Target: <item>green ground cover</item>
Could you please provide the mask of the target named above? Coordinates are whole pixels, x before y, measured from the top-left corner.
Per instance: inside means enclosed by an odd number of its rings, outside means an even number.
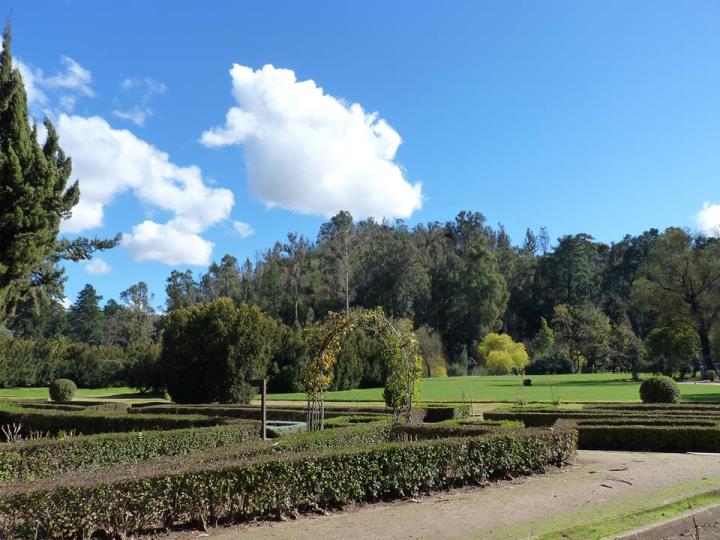
[[[511,403],[521,399],[534,402],[639,402],[639,382],[632,382],[629,374],[574,374],[570,375],[532,375],[533,385],[529,387],[522,387],[523,376],[473,376],[423,379],[420,388],[421,400],[426,401],[461,401]],[[132,388],[121,387],[97,389],[78,389],[75,399],[136,400],[158,400],[159,396],[143,394]],[[692,402],[711,401],[720,402],[720,385],[701,383],[684,383],[680,385],[683,401]],[[382,388],[372,388],[330,392],[326,396],[327,401],[373,401],[382,402]],[[48,399],[48,388],[10,388],[0,390],[0,398],[27,399]],[[303,401],[307,398],[304,393],[269,394],[269,399],[279,401]]]

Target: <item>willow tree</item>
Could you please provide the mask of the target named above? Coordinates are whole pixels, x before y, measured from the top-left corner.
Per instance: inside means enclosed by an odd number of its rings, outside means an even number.
[[[330,312],[326,320],[307,329],[309,355],[304,369],[303,380],[308,402],[307,422],[309,431],[323,429],[324,421],[324,402],[326,393],[332,385],[337,356],[341,350],[344,337],[356,328],[361,329],[380,341],[383,347],[382,357],[388,372],[383,395],[387,406],[393,410],[393,418],[396,423],[402,418],[406,421],[410,421],[418,383],[422,373],[422,361],[419,351],[418,341],[412,331],[406,331],[392,323],[381,308],[370,310],[355,308],[348,312],[338,313]]]
[[[41,290],[59,293],[62,286],[62,270],[56,265],[61,259],[78,260],[90,258],[93,250],[113,247],[119,240],[57,240],[61,221],[71,216],[71,209],[78,203],[80,194],[77,182],[67,185],[72,171],[71,161],[60,148],[56,130],[47,118],[44,123],[47,134],[44,144],[38,142],[37,125],[31,125],[28,113],[26,93],[19,70],[13,66],[11,50],[11,31],[9,25],[3,33],[3,47],[0,60],[0,324],[13,312],[17,303],[33,291]]]

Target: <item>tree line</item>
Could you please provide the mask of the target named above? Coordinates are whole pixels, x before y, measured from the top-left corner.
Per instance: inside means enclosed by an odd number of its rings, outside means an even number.
[[[268,368],[274,390],[298,390],[300,365],[305,361],[304,328],[334,312],[355,306],[373,309],[379,305],[394,320],[402,321],[417,332],[428,376],[511,371],[512,361],[504,369],[495,353],[492,368],[487,369],[482,340],[491,333],[511,337],[510,343],[523,343],[530,355],[529,373],[611,370],[633,371],[644,370],[683,374],[697,369],[701,363],[711,370],[720,340],[720,242],[677,228],[647,231],[607,245],[584,233],[562,236],[552,245],[546,230],[527,231],[521,242],[513,243],[502,225],[491,227],[480,212],[461,212],[451,222],[419,224],[411,228],[402,222],[354,221],[349,213],[342,211],[322,225],[315,240],[293,233],[249,261],[226,255],[202,273],[173,270],[167,279],[165,310],[155,313],[146,283],[135,284],[102,307],[94,287],[87,285],[67,312],[53,300],[40,310],[27,299],[7,325],[16,336],[38,339],[63,338],[72,341],[125,348],[131,345],[157,343],[168,312],[228,297],[237,305],[255,305],[277,322],[275,352]],[[336,365],[335,389],[382,385],[385,374],[377,344],[357,331],[348,336]]]

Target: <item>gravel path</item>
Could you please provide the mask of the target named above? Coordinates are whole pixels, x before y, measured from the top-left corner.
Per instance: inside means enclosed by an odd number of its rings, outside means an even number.
[[[720,482],[720,455],[702,455],[619,452],[580,451],[574,465],[561,469],[552,469],[548,474],[496,483],[486,488],[475,488],[440,493],[425,497],[418,501],[403,501],[360,506],[326,516],[305,516],[293,521],[253,524],[210,530],[210,537],[225,540],[236,539],[348,539],[357,540],[385,538],[522,538],[568,526],[594,521],[614,508],[616,512],[640,510],[710,490]],[[198,538],[198,531],[172,534],[173,539]]]

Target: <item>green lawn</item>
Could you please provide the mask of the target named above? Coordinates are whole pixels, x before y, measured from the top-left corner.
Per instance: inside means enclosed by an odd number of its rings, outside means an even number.
[[[532,376],[533,386],[524,388],[521,384],[524,377],[512,376],[473,376],[424,379],[420,385],[421,400],[428,401],[516,402],[520,398],[528,401],[551,402],[558,400],[565,402],[586,402],[639,401],[639,383],[631,382],[629,374],[580,374],[576,375]],[[158,400],[158,396],[140,394],[137,390],[125,387],[96,389],[79,389],[75,399],[108,400]],[[683,401],[711,401],[720,402],[720,384],[692,383],[681,383]],[[326,399],[330,401],[382,401],[382,388],[372,388],[333,392],[329,392]],[[0,390],[0,398],[29,399],[48,399],[48,388],[11,388]],[[270,400],[306,400],[305,393],[269,394]]]
[[[519,400],[550,402],[557,400],[568,402],[586,402],[639,401],[639,383],[632,382],[629,374],[574,374],[572,375],[542,375],[532,376],[533,383],[532,387],[523,387],[521,383],[524,377],[512,376],[473,376],[423,379],[420,386],[421,400],[426,401],[462,401],[513,402]],[[684,383],[680,385],[683,401],[720,401],[720,385],[702,383],[696,384]],[[328,393],[326,399],[330,401],[382,401],[382,388],[371,388],[332,392]],[[304,393],[289,393],[287,394],[270,394],[268,399],[283,400],[305,400]]]
[[[158,400],[157,396],[142,394],[136,389],[127,387],[116,387],[112,388],[88,389],[78,389],[74,399],[79,400],[85,399],[90,400]],[[23,399],[49,399],[48,387],[32,387],[30,388],[14,388],[0,389],[0,398]]]

